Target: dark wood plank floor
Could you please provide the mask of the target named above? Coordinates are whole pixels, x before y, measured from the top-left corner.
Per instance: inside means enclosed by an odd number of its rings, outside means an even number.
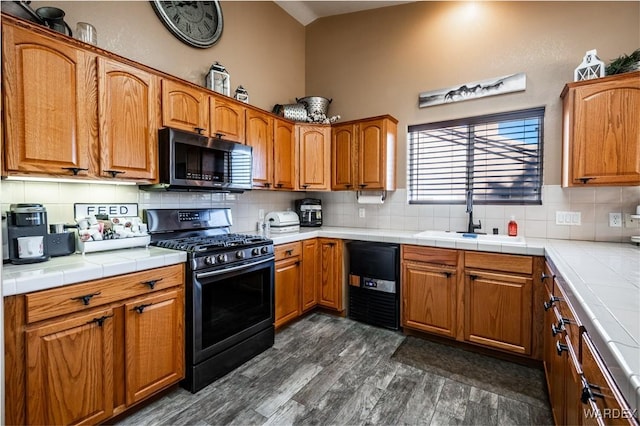
[[[314,313],[279,332],[273,347],[196,394],[179,388],[120,421],[121,425],[332,425],[396,425],[400,424],[423,425],[460,424],[493,425],[519,425],[547,423],[548,406],[542,409],[523,402],[395,361],[392,356],[405,337],[400,333],[320,313]]]

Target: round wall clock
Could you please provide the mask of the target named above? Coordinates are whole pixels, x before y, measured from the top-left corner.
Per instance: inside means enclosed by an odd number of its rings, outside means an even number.
[[[152,0],[151,4],[156,14],[171,33],[175,35],[181,41],[191,46],[201,48],[207,48],[216,43],[222,34],[223,26],[223,19],[219,1],[166,1]]]

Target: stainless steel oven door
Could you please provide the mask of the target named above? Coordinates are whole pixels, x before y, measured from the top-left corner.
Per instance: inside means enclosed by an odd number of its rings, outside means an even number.
[[[242,264],[223,269],[199,271],[193,272],[193,281],[190,304],[192,308],[188,320],[192,326],[188,333],[192,333],[189,340],[191,340],[192,362],[196,364],[224,350],[241,342],[251,336],[272,326],[274,322],[274,256],[257,260],[252,260]]]

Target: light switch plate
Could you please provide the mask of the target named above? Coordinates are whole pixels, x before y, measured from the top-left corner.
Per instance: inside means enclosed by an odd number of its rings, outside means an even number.
[[[365,218],[365,208],[359,208],[359,218]]]

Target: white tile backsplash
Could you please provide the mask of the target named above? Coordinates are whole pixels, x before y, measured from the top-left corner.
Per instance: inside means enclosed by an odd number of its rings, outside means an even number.
[[[73,203],[90,202],[113,203],[138,203],[141,211],[148,208],[227,207],[232,210],[234,232],[255,231],[259,208],[267,211],[294,209],[294,200],[307,197],[321,198],[323,202],[323,223],[328,226],[339,226],[423,231],[428,229],[454,231],[467,230],[467,216],[464,205],[408,205],[406,189],[389,192],[383,205],[362,205],[357,203],[354,191],[305,193],[266,191],[248,191],[242,194],[160,192],[139,191],[137,186],[9,181],[3,181],[0,185],[1,211],[8,211],[10,203],[41,202],[47,209],[49,223],[73,222]],[[608,212],[635,213],[636,206],[640,204],[640,187],[562,188],[558,185],[543,186],[543,202],[542,206],[494,205],[474,206],[474,222],[482,221],[482,232],[491,233],[493,228],[498,228],[500,234],[505,234],[508,221],[513,214],[517,222],[519,235],[535,238],[546,238],[625,242],[633,235],[640,235],[640,228],[608,227]],[[555,225],[555,211],[577,211],[581,212],[582,226]],[[366,218],[359,218],[358,208],[365,208]]]

